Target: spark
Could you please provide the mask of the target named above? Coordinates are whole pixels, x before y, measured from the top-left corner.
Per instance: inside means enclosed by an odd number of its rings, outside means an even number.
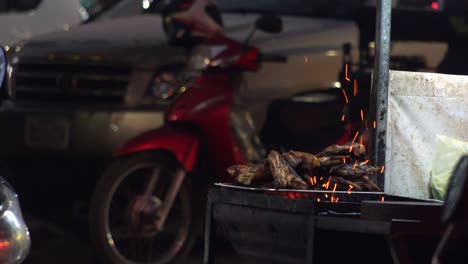
[[[346,162],[346,158],[344,157],[341,159],[343,160],[343,164],[347,163]]]
[[[320,198],[317,198],[317,202],[320,202]]]
[[[367,120],[365,123],[366,130],[368,130],[369,129],[368,122]]]
[[[334,193],[335,192],[337,187],[337,183],[335,183],[333,189],[332,193],[333,192]]]
[[[304,57],[305,63],[308,63],[308,57],[306,56]]]
[[[362,146],[363,142],[363,139],[361,134],[360,139],[360,143]]]
[[[309,177],[307,179],[309,182],[312,187],[314,184],[313,179]]]
[[[337,197],[335,201],[337,204],[339,200],[339,197]]]
[[[359,131],[357,131],[354,138],[352,142],[352,144],[354,144],[359,134]],[[351,147],[352,147],[352,146],[351,145]]]
[[[376,121],[374,119],[373,123],[373,127],[375,130],[376,126]]]
[[[382,203],[383,201],[384,203],[385,198],[383,195],[381,198]]]
[[[322,181],[323,179],[323,177],[319,177],[321,178],[318,180]]]
[[[325,194],[325,198],[328,198],[328,194]]]
[[[347,63],[345,66],[345,78],[348,82],[351,81],[349,77],[348,76],[349,65]]]
[[[362,166],[368,163],[370,161],[368,160],[365,161],[360,163],[360,166]]]
[[[353,169],[354,171],[357,166],[358,164],[358,161],[356,160],[353,166]]]
[[[384,173],[385,167],[386,166],[382,166],[381,173]]]
[[[334,200],[334,196],[331,196],[331,201],[333,204]]]
[[[344,96],[346,104],[350,103],[349,102],[346,92],[344,89],[342,89]]]
[[[345,115],[343,113],[342,117],[341,121],[342,120],[343,123],[345,119]]]
[[[358,92],[358,84],[357,80],[354,80],[354,96],[356,96]]]
[[[329,177],[327,183],[323,185],[326,185],[324,186],[328,191],[330,182],[331,181],[331,177]]]
[[[349,193],[347,194],[351,194],[351,189],[352,191],[353,187],[352,185],[349,185],[349,188],[347,192]]]
[[[364,121],[364,113],[362,108],[360,112],[361,116],[361,120]]]
[[[349,153],[351,153],[353,149],[353,145],[351,145],[349,149]]]
[[[313,179],[314,184],[316,184],[317,183],[316,178],[316,176],[314,176]]]

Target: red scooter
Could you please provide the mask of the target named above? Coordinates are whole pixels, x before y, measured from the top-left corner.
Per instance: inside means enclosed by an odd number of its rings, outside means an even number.
[[[97,254],[107,261],[114,263],[173,263],[181,259],[191,247],[193,241],[197,236],[204,217],[203,206],[209,182],[213,181],[208,175],[216,175],[216,181],[229,181],[226,170],[230,165],[256,160],[261,160],[264,154],[264,150],[253,128],[251,118],[236,101],[235,92],[242,85],[242,73],[246,71],[257,71],[262,62],[286,62],[285,56],[261,54],[258,49],[228,38],[223,35],[218,35],[193,50],[183,79],[189,79],[180,85],[181,91],[165,114],[165,126],[145,133],[129,141],[115,153],[115,160],[102,177],[97,185],[91,204],[90,222],[91,234]],[[282,31],[282,23],[279,17],[263,16],[257,20],[255,28],[270,33],[276,33]],[[199,73],[192,77],[186,78],[187,73]]]

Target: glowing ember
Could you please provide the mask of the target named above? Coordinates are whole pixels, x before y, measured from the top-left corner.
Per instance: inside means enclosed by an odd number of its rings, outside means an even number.
[[[353,139],[352,143],[356,143],[355,142],[359,134],[359,131],[357,131],[354,138]]]
[[[358,92],[358,84],[357,80],[354,80],[354,96],[356,96]]]
[[[347,192],[349,193],[347,194],[351,194],[351,189],[352,191],[353,187],[352,185],[349,185],[349,188]]]
[[[345,78],[348,82],[351,81],[349,77],[348,76],[349,67],[347,63],[345,66]]]
[[[360,112],[361,116],[361,120],[364,121],[364,113],[362,109],[361,110]]]
[[[312,178],[308,177],[307,179],[309,182],[312,187],[314,184],[314,182]]]
[[[384,173],[385,167],[386,166],[382,166],[381,173]]]
[[[368,163],[370,161],[368,160],[365,161],[360,163],[361,167],[362,166]]]
[[[342,89],[345,99],[346,104],[350,103],[349,102],[346,92],[344,89]]]

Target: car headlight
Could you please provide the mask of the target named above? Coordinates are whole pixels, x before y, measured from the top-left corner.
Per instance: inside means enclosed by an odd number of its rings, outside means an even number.
[[[30,238],[29,231],[22,215],[18,198],[16,193],[6,180],[0,177],[0,263],[21,263],[26,257],[29,252],[30,246]]]

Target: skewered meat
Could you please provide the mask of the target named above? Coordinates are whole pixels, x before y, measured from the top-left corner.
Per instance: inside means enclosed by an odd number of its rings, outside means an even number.
[[[228,168],[228,172],[231,176],[235,178],[237,182],[246,185],[251,185],[252,181],[260,180],[264,180],[271,179],[271,174],[267,172],[264,164],[243,164],[239,165],[235,165]]]
[[[304,189],[302,190],[308,189],[308,184],[297,175],[293,169],[287,163],[278,152],[272,150],[268,156],[269,166],[274,179],[274,181],[276,188],[288,188],[288,187],[296,189]]]
[[[350,154],[354,157],[360,160],[362,160],[365,156],[366,149],[365,149],[364,145],[357,143],[351,143],[353,144],[337,145],[332,145],[323,150],[319,155],[320,156],[342,155],[346,155]]]
[[[335,166],[330,169],[329,173],[335,175],[345,178],[349,179],[353,179],[362,177],[367,175],[381,171],[379,170],[381,169],[375,166],[365,165],[340,164],[342,165]]]

